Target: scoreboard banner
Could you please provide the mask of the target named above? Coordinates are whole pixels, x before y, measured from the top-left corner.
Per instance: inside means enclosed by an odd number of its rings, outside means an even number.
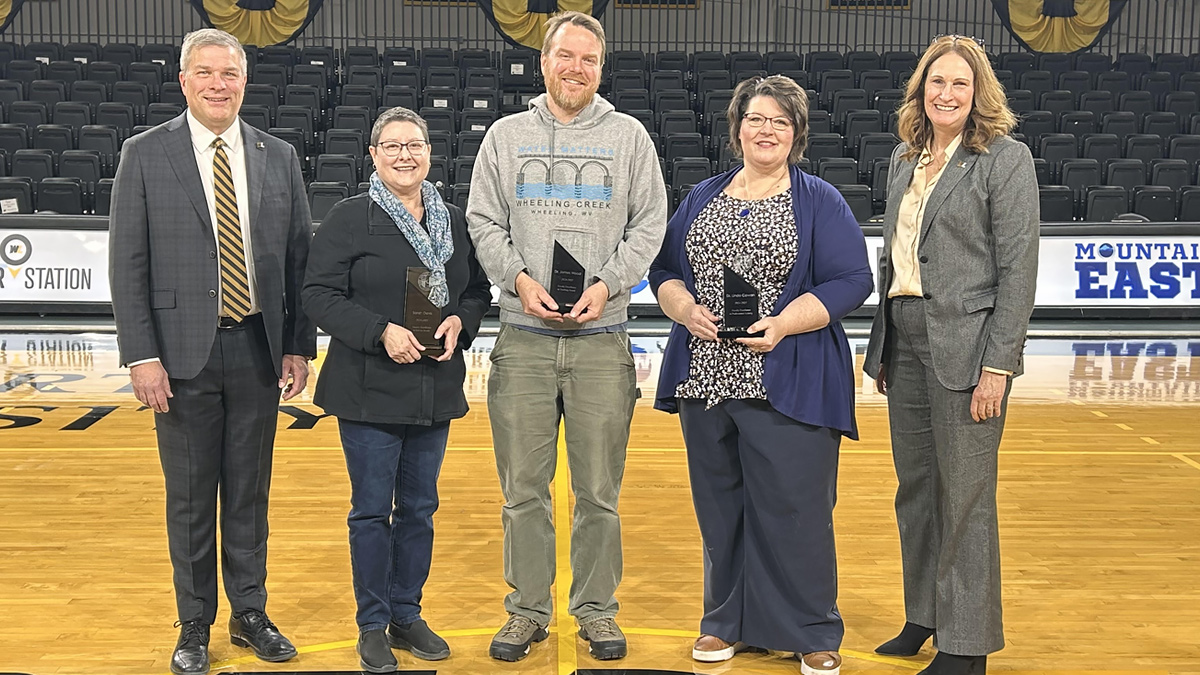
[[[1071,236],[1042,236],[1039,241],[1039,258],[1035,308],[1068,308],[1072,307],[1135,308],[1177,306],[1196,306],[1200,300],[1200,236],[1171,236],[1075,235]],[[878,260],[883,254],[883,237],[866,237],[873,275],[878,286]],[[864,304],[874,306],[880,302],[877,288]]]
[[[1200,228],[1193,224],[1116,226],[1083,224],[1071,227],[1075,232],[1045,232],[1040,239],[1036,309],[1093,309],[1200,308]],[[62,305],[110,302],[107,219],[87,217],[48,216],[29,227],[36,217],[4,216],[0,218],[0,304],[19,307],[22,303]],[[882,236],[865,237],[872,272],[878,286],[878,262],[884,253]],[[645,279],[633,289],[632,304],[644,310],[657,305]],[[877,288],[864,304],[868,309],[879,304]],[[61,223],[45,224],[52,217]],[[498,298],[498,289],[493,288],[493,299]]]
[[[108,232],[103,230],[12,229],[0,227],[0,260],[3,264],[0,280],[0,303],[106,303],[111,301],[108,274]]]
[[[1035,308],[1131,308],[1200,306],[1200,235],[1173,236],[1072,235],[1068,236],[1041,236],[1039,243],[1039,260]],[[878,260],[884,255],[882,236],[867,236],[866,240],[872,273],[877,287],[879,282]],[[644,280],[635,290],[633,304],[655,304],[655,299]],[[877,288],[864,304],[873,308],[880,302]]]

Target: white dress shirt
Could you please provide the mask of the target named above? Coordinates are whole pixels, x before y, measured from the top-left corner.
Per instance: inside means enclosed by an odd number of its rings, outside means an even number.
[[[234,123],[219,135],[223,140],[232,175],[242,233],[242,240],[249,283],[250,305],[249,315],[259,311],[252,244],[250,233],[249,198],[245,154],[239,120],[235,119]],[[189,110],[186,115],[191,135],[192,144],[207,203],[215,241],[217,240],[217,221],[215,197],[213,164],[215,156],[215,149],[212,144],[218,136],[201,124]]]
[[[933,176],[928,175],[928,168],[933,159],[928,147],[923,150],[914,168],[913,176],[900,204],[891,250],[891,261],[893,270],[892,281],[886,297],[907,296],[921,297],[923,293],[918,256],[920,234],[928,199],[961,142],[961,133],[944,149],[944,163]]]

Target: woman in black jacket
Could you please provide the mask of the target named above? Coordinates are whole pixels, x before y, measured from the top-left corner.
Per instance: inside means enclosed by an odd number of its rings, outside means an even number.
[[[370,152],[376,166],[369,191],[339,202],[325,217],[312,242],[302,296],[305,312],[332,337],[316,390],[315,403],[337,418],[352,489],[348,523],[362,669],[377,673],[396,671],[397,662],[389,647],[409,650],[420,659],[437,660],[449,657],[449,647],[420,617],[422,588],[430,570],[433,536],[432,517],[438,506],[437,481],[446,446],[450,420],[464,416],[468,408],[463,388],[466,366],[461,352],[469,347],[491,302],[490,285],[475,257],[461,209],[444,203],[434,186],[425,180],[430,166],[427,122],[409,109],[394,108],[380,115],[372,129]],[[416,321],[424,307],[426,321]]]

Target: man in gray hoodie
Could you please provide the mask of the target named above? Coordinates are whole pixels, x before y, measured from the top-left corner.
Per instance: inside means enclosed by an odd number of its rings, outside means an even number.
[[[531,643],[546,639],[552,608],[550,589],[555,573],[555,546],[549,485],[554,476],[559,419],[564,423],[571,483],[576,499],[572,536],[570,608],[595,659],[617,659],[626,655],[626,640],[614,620],[619,605],[614,595],[623,573],[618,503],[637,382],[627,329],[627,311],[632,288],[642,280],[661,244],[666,224],[666,192],[653,142],[641,124],[596,95],[605,51],[604,30],[593,17],[573,11],[555,15],[548,23],[540,61],[548,93],[534,99],[528,111],[499,119],[488,131],[474,167],[467,218],[477,257],[493,282],[500,287],[501,329],[491,356],[488,401],[498,473],[506,502],[503,508],[505,580],[513,590],[504,601],[510,618],[491,643],[490,656],[514,662],[528,654]],[[569,307],[560,307],[550,292],[556,244],[583,266],[583,295]]]

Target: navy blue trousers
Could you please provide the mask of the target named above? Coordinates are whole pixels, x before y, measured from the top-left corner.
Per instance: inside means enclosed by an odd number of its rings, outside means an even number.
[[[845,631],[836,605],[837,579],[832,514],[836,499],[839,431],[807,425],[784,416],[762,400],[727,400],[707,411],[702,400],[680,399],[679,412],[686,446],[693,499],[704,546],[704,612],[699,631],[732,643],[738,641],[761,648],[803,653],[839,649]]]

